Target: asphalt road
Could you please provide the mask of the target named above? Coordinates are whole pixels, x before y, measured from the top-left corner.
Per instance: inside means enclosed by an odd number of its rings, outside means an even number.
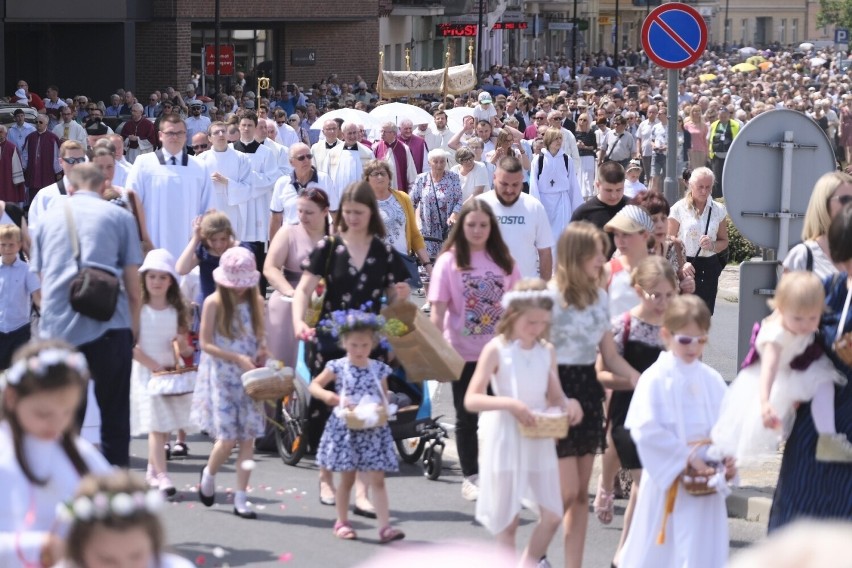
[[[280,566],[338,568],[349,567],[367,560],[384,548],[378,544],[376,521],[353,517],[353,526],[359,534],[359,541],[345,542],[333,537],[331,530],[335,517],[333,508],[318,503],[317,472],[312,458],[306,458],[296,467],[287,466],[274,454],[258,454],[257,466],[252,475],[252,489],[249,498],[255,505],[259,518],[253,521],[240,519],[232,514],[232,489],[235,483],[233,464],[229,463],[217,477],[218,490],[216,505],[208,510],[198,502],[195,486],[211,445],[203,436],[190,438],[190,457],[169,462],[170,473],[180,492],[163,514],[169,542],[176,552],[202,566]],[[425,478],[419,465],[401,464],[400,472],[389,477],[387,482],[394,525],[408,533],[405,540],[388,546],[403,547],[413,544],[463,539],[485,543],[493,542],[489,534],[473,520],[475,505],[460,498],[461,476],[449,445],[441,477],[434,482]],[[737,305],[720,300],[714,319],[705,359],[730,380],[735,373]],[[592,515],[587,538],[584,568],[608,567],[620,533],[624,501],[616,501],[616,520],[605,528]],[[732,551],[764,536],[764,524],[730,519]],[[452,394],[447,384],[435,392],[433,417],[444,413],[444,421],[452,423]],[[144,471],[145,439],[134,439],[132,447],[135,470]],[[556,536],[547,555],[555,568],[563,563],[561,535]],[[531,530],[533,516],[525,510],[518,542],[525,542]]]

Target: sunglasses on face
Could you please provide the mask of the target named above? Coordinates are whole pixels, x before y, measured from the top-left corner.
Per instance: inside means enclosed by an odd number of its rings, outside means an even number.
[[[836,200],[843,206],[847,205],[848,203],[852,202],[852,195],[842,195],[840,196],[832,196],[831,199]]]
[[[686,346],[696,343],[700,345],[704,345],[708,342],[708,338],[706,335],[697,337],[677,334],[672,337],[678,344]]]
[[[74,165],[85,162],[87,158],[83,157],[76,158],[68,157],[62,157],[61,159],[66,163],[70,165]]]
[[[208,149],[209,145],[210,144],[199,144],[191,146],[193,150],[199,150]]]
[[[307,159],[312,159],[312,154],[305,154],[303,155],[294,157],[294,159],[301,162]]]

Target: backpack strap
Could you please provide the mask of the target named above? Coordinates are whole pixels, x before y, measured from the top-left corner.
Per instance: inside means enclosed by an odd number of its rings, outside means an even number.
[[[538,161],[536,180],[540,179],[543,169],[543,162],[544,158],[542,154],[539,154],[539,163]],[[569,161],[567,154],[563,153],[563,158],[567,173],[570,172]]]
[[[813,252],[808,244],[804,242],[806,251],[806,270],[812,272],[814,264],[814,257]]]
[[[58,180],[57,184],[58,190],[61,195],[67,195],[67,191],[64,182],[64,177],[59,180]]]

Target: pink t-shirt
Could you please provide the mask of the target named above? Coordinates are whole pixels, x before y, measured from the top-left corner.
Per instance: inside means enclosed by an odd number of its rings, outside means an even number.
[[[445,338],[466,361],[476,361],[485,345],[496,334],[496,326],[503,311],[501,300],[504,292],[510,290],[521,277],[516,262],[511,274],[507,274],[484,252],[474,252],[471,256],[471,269],[462,271],[456,268],[454,252],[445,252],[438,257],[431,277],[428,298],[430,302],[447,302],[447,308],[443,325]]]
[[[684,124],[684,128],[691,134],[691,150],[699,152],[708,152],[708,142],[706,138],[707,134],[707,124],[704,125],[704,131],[702,132],[697,125],[689,121]]]

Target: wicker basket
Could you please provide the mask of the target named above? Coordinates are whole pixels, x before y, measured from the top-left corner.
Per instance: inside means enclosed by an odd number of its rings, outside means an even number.
[[[567,437],[569,429],[569,422],[567,414],[553,414],[536,412],[534,413],[536,421],[534,426],[519,425],[522,436],[529,438],[552,438],[559,439]]]
[[[852,367],[852,332],[847,332],[841,336],[839,340],[835,341],[833,348],[838,357],[848,366]]]
[[[387,425],[388,421],[388,415],[386,406],[382,405],[377,406],[378,420],[369,426],[362,419],[358,418],[353,410],[347,409],[344,413],[344,419],[347,427],[351,430],[364,430],[381,427]]]
[[[271,369],[267,367],[261,367],[244,373],[241,378],[245,390],[249,397],[256,401],[271,400],[277,400],[289,395],[295,390],[293,369],[288,367],[278,370]]]
[[[687,493],[694,496],[703,496],[715,494],[717,491],[715,487],[707,486],[711,476],[703,475],[698,475],[694,468],[688,463],[699,449],[710,444],[710,440],[703,440],[692,445],[693,447],[687,460],[687,465],[684,471],[681,475],[681,481]]]

